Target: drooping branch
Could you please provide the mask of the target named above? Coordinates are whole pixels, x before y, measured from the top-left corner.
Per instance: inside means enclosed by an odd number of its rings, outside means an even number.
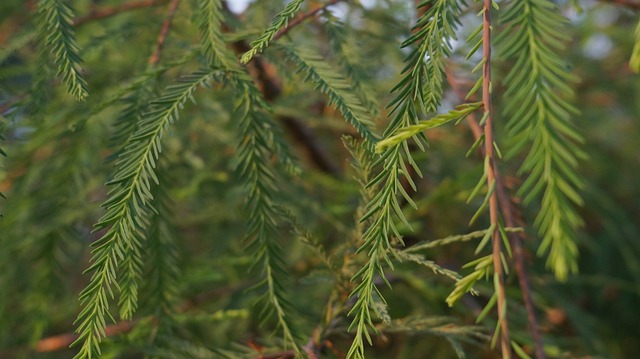
[[[507,232],[513,252],[514,265],[523,297],[529,325],[529,329],[534,343],[536,356],[537,359],[546,359],[543,349],[543,343],[533,302],[529,278],[526,267],[524,251],[522,244],[525,234],[522,232],[513,233]],[[516,217],[518,216],[517,211],[505,187],[501,177],[500,171],[496,168],[494,173],[495,177],[496,185],[501,213],[507,227],[514,228],[521,226]],[[453,90],[460,99],[464,99],[467,93],[461,88],[460,83],[449,68],[447,68],[447,79],[449,84]],[[482,136],[483,131],[473,113],[465,119],[473,135],[476,141]],[[483,157],[486,150],[482,147],[478,147]]]
[[[491,16],[492,0],[484,0],[482,43],[483,49],[483,81],[482,98],[485,114],[485,120],[483,128],[484,136],[484,146],[486,171],[488,188],[492,192],[489,199],[490,222],[493,232],[491,236],[492,240],[492,254],[494,273],[497,283],[496,287],[498,319],[500,324],[501,350],[503,357],[510,358],[511,354],[508,324],[506,314],[506,298],[504,286],[504,276],[502,260],[500,225],[500,212],[498,198],[498,193],[495,189],[496,181],[496,157],[494,149],[493,120],[491,97]]]

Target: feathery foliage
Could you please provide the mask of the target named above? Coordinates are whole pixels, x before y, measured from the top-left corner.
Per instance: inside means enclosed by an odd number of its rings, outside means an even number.
[[[268,127],[264,126],[267,121],[261,114],[251,111],[250,102],[247,98],[240,113],[241,117],[240,129],[244,139],[239,150],[239,163],[238,167],[241,175],[248,180],[246,186],[249,193],[247,200],[249,246],[257,256],[256,262],[261,264],[265,277],[259,284],[268,287],[263,299],[266,304],[263,310],[265,316],[274,315],[276,319],[286,345],[291,345],[299,356],[300,350],[296,343],[287,312],[291,312],[291,304],[285,296],[284,285],[283,281],[286,276],[285,264],[280,246],[275,240],[276,236],[276,226],[277,210],[274,205],[275,199],[276,176],[269,165],[270,152]]]
[[[257,54],[263,51],[267,47],[268,47],[271,40],[275,37],[278,32],[287,27],[288,21],[299,11],[304,0],[291,0],[283,10],[276,15],[272,24],[262,33],[260,37],[251,43],[251,49],[242,55],[241,61],[244,63],[248,63]]]
[[[529,173],[518,193],[523,196],[526,204],[541,196],[540,210],[534,223],[542,237],[539,254],[548,253],[547,266],[552,269],[558,279],[565,281],[569,274],[577,272],[577,253],[576,230],[583,222],[575,207],[582,205],[583,201],[577,191],[585,185],[576,170],[579,160],[586,157],[578,145],[584,140],[571,122],[571,116],[579,112],[569,101],[574,92],[570,86],[575,80],[561,54],[569,37],[565,30],[567,21],[559,12],[555,4],[546,0],[527,0],[509,3],[503,14],[503,21],[508,25],[498,40],[504,58],[515,59],[515,63],[504,80],[506,88],[505,96],[507,100],[504,110],[509,116],[508,128],[513,145],[509,153],[510,158],[522,152],[527,144],[531,146],[520,168],[520,173]]]
[[[298,46],[295,49],[289,46],[282,46],[288,56],[287,58],[296,64],[300,72],[306,72],[306,81],[312,81],[320,92],[327,94],[329,97],[329,104],[335,106],[342,114],[345,120],[350,123],[367,142],[367,145],[372,146],[377,142],[377,136],[369,128],[373,123],[367,111],[363,106],[357,96],[350,92],[350,84],[346,82],[344,76],[337,73],[318,55],[314,53],[311,49]]]
[[[379,117],[379,104],[366,80],[367,75],[362,65],[356,42],[352,34],[349,34],[344,23],[334,16],[330,12],[326,11],[322,15],[327,21],[325,25],[326,31],[334,53],[351,81],[350,90],[356,94],[369,113],[374,117]]]
[[[194,73],[181,79],[177,85],[169,86],[163,96],[152,102],[148,112],[144,115],[138,128],[117,162],[115,174],[108,184],[113,186],[109,193],[109,198],[102,206],[108,211],[95,226],[95,230],[108,230],[101,238],[92,244],[93,250],[92,265],[85,271],[92,274],[89,285],[79,294],[83,308],[77,318],[79,336],[75,343],[81,346],[76,358],[97,358],[100,354],[99,343],[105,335],[106,318],[113,319],[109,313],[109,297],[114,298],[113,289],[121,284],[117,279],[117,270],[123,260],[125,265],[139,267],[141,242],[140,234],[148,227],[150,217],[155,210],[150,203],[153,199],[151,190],[153,185],[159,182],[155,172],[162,148],[162,140],[169,126],[179,119],[179,111],[189,99],[193,101],[193,94],[198,87],[207,84],[217,74],[218,70],[213,69]],[[125,289],[131,287],[125,296],[121,313],[126,316],[131,315],[135,309],[130,300],[135,297],[135,278],[126,278],[127,282],[122,283]],[[130,268],[124,273],[135,273],[139,268]]]
[[[256,87],[241,68],[233,61],[234,57],[226,47],[220,32],[222,19],[218,14],[221,7],[218,0],[204,0],[200,25],[203,48],[209,60],[219,64],[227,71],[228,79],[240,100],[236,113],[239,118],[238,133],[240,144],[238,150],[238,172],[244,180],[245,189],[248,193],[246,208],[248,216],[248,246],[256,255],[255,265],[259,265],[265,277],[255,287],[265,286],[267,290],[262,298],[265,304],[262,313],[265,318],[275,317],[286,346],[292,347],[297,356],[301,355],[288,314],[292,310],[291,305],[285,294],[284,282],[287,278],[285,264],[280,246],[276,240],[278,213],[276,202],[277,175],[270,164],[272,155],[279,154],[283,163],[290,168],[295,167],[292,160],[282,145],[277,128],[266,112],[269,108]]]
[[[465,118],[469,114],[475,111],[481,107],[482,103],[478,102],[459,105],[453,110],[448,113],[438,115],[429,120],[421,121],[417,124],[401,128],[400,128],[393,134],[376,144],[376,152],[383,152],[385,149],[403,142],[413,137],[426,130],[440,126],[452,121],[458,122]]]
[[[360,282],[350,295],[357,299],[349,314],[354,316],[349,329],[355,329],[356,336],[347,355],[350,358],[364,358],[364,336],[371,345],[371,338],[366,327],[375,330],[371,314],[380,315],[374,305],[374,295],[383,298],[375,283],[376,274],[386,281],[383,268],[385,264],[393,268],[390,255],[393,240],[403,241],[395,223],[396,217],[409,226],[399,204],[397,193],[401,193],[408,203],[416,206],[400,183],[400,176],[404,176],[415,191],[416,187],[404,161],[408,161],[419,176],[421,174],[409,151],[408,138],[387,148],[381,155],[376,163],[383,166],[381,173],[367,184],[368,187],[382,187],[369,203],[361,222],[371,218],[371,222],[363,236],[364,242],[357,252],[366,252],[369,258],[365,264],[353,277]],[[450,53],[450,41],[455,39],[455,16],[461,11],[457,1],[428,1],[420,4],[421,7],[431,5],[414,27],[415,33],[408,39],[403,42],[402,47],[414,46],[405,61],[406,65],[403,71],[404,77],[393,90],[398,93],[389,105],[393,117],[385,132],[386,139],[400,128],[418,124],[418,110],[434,111],[440,102],[443,76],[444,56]],[[410,137],[417,138],[419,146],[422,139],[418,135]]]
[[[631,239],[640,236],[637,180],[631,168],[636,168],[640,87],[632,73],[638,66],[637,19],[620,6],[584,4],[580,17],[563,19],[575,2],[517,1],[476,3],[467,8],[462,0],[384,1],[297,0],[232,2],[220,0],[169,1],[0,0],[0,113],[4,122],[2,146],[9,152],[0,169],[0,275],[0,300],[0,357],[103,358],[128,357],[185,358],[368,357],[403,358],[495,357],[498,337],[502,354],[526,358],[608,356],[637,358],[635,307],[640,291],[640,245]],[[522,229],[532,227],[542,238],[540,249],[559,282],[528,254],[538,246]],[[577,172],[584,151],[590,154],[584,182]],[[572,125],[573,101],[580,110],[580,135]],[[567,33],[581,33],[581,41],[569,41]],[[489,62],[491,47],[503,58]],[[573,72],[584,80],[576,87]],[[503,158],[498,143],[510,151]],[[83,77],[90,79],[91,97]]]
[[[58,69],[58,75],[62,77],[67,87],[67,91],[79,100],[84,100],[88,95],[86,82],[80,72],[82,67],[80,58],[78,54],[78,47],[75,40],[75,35],[72,23],[73,9],[62,0],[39,0],[38,5],[38,12],[40,15],[40,27],[38,33],[38,38],[41,46],[47,48],[49,53]]]

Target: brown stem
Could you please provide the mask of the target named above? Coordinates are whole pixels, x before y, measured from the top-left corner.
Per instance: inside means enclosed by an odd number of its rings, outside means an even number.
[[[349,1],[347,0],[331,0],[322,5],[305,13],[299,15],[288,23],[288,25],[277,33],[276,34],[271,41],[275,41],[290,31],[290,30],[306,20],[314,16],[319,12],[325,9],[330,6],[343,1]]]
[[[640,2],[632,0],[598,0],[604,3],[606,3],[618,5],[626,7],[632,9],[636,10],[640,10]]]
[[[77,18],[73,21],[74,26],[77,26],[96,20],[110,17],[124,12],[156,6],[166,2],[166,0],[142,0],[122,4],[114,6],[93,9],[85,15]]]
[[[157,64],[160,60],[161,53],[164,47],[165,42],[171,25],[171,22],[176,12],[178,6],[181,0],[172,0],[168,7],[166,19],[163,23],[162,27],[157,39],[155,49],[153,53],[148,60],[148,64],[152,66]]]
[[[94,8],[84,15],[77,18],[73,21],[73,26],[80,26],[90,22],[114,16],[125,12],[157,6],[167,2],[167,0],[141,0],[108,7]],[[22,20],[18,25],[11,26],[12,29],[8,31],[0,31],[1,32],[16,35],[19,31],[17,30],[27,22],[26,19],[23,24]],[[8,36],[4,36],[0,33],[0,45],[3,45],[12,35]],[[30,4],[28,7],[32,12],[35,7],[35,4]]]
[[[517,233],[507,233],[513,250],[514,264],[527,314],[529,329],[534,343],[536,356],[537,359],[545,359],[542,337],[540,332],[533,302],[530,284],[525,262],[525,257],[522,242],[524,235],[521,231]],[[501,212],[507,226],[513,228],[519,225],[515,219],[513,205],[501,179],[500,171],[495,170],[496,189],[498,195]],[[473,133],[476,140],[481,136],[482,132],[481,128],[476,119],[472,115],[467,117],[467,122]],[[464,94],[457,94],[464,99]],[[481,148],[483,154],[484,156],[484,148]]]
[[[539,328],[532,297],[528,274],[527,273],[522,242],[523,232],[511,233],[509,236],[511,245],[513,249],[514,263],[526,310],[529,324],[529,329],[534,343],[536,356],[537,359],[545,359],[543,343]],[[496,172],[497,189],[500,200],[501,208],[507,209],[511,207],[511,202],[501,181],[500,174]],[[511,210],[503,210],[503,216],[508,227],[516,227],[517,225]]]
[[[491,27],[490,10],[492,6],[492,0],[484,0],[483,29],[482,42],[483,40],[483,89],[482,100],[486,119],[484,125],[484,147],[485,151],[487,180],[489,188],[495,188],[489,199],[490,213],[490,222],[493,229],[492,236],[493,251],[492,255],[493,259],[494,275],[498,277],[497,298],[498,318],[501,330],[501,352],[503,357],[507,358],[511,358],[511,354],[508,323],[506,316],[506,299],[504,285],[504,276],[501,255],[501,239],[499,229],[499,214],[498,193],[495,189],[496,181],[495,171],[496,167],[494,150],[493,123],[491,101]]]
[[[527,314],[529,329],[534,343],[536,359],[546,359],[543,348],[543,341],[539,328],[531,291],[525,260],[525,255],[522,244],[524,237],[524,232],[517,233],[508,233],[513,252],[514,264]],[[500,208],[507,227],[517,227],[520,225],[516,219],[516,210],[506,190],[501,178],[500,172],[496,169],[495,173],[496,187],[498,194]],[[446,77],[452,89],[460,99],[465,99],[465,91],[461,88],[460,84],[455,78],[454,74],[447,67],[447,72]],[[472,114],[467,117],[466,121],[472,132],[475,140],[482,136],[482,129],[474,115]],[[483,147],[478,147],[484,157],[485,152]]]
[[[70,332],[44,338],[38,341],[33,348],[17,348],[4,351],[0,351],[0,358],[15,357],[15,354],[22,351],[31,351],[39,353],[52,352],[67,349],[79,337],[74,333]],[[248,286],[248,282],[244,281],[236,284],[220,287],[204,293],[197,295],[192,298],[185,301],[175,308],[178,313],[182,313],[202,305],[209,303],[213,300],[228,293],[234,293]],[[109,337],[128,332],[139,322],[137,321],[125,321],[106,326],[105,331],[106,336]],[[157,321],[157,317],[152,317],[151,321]]]

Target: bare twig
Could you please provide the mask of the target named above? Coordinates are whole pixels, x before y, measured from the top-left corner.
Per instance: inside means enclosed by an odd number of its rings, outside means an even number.
[[[167,0],[141,0],[108,7],[94,8],[84,15],[77,18],[73,21],[73,26],[79,26],[98,20],[135,10],[157,6],[167,2]],[[13,35],[5,36],[0,36],[0,45],[3,45],[10,38],[19,33],[19,28],[25,23],[17,25],[17,29],[11,31],[7,31]],[[33,4],[28,7],[31,9],[36,7]]]
[[[42,339],[37,344],[34,351],[40,353],[57,351],[66,348],[77,339],[77,335],[72,333],[66,333],[64,334],[58,335]],[[136,322],[124,321],[116,324],[110,325],[105,328],[105,335],[108,337],[127,332],[132,329]]]
[[[12,357],[17,356],[13,354],[23,351],[40,353],[60,351],[68,348],[78,337],[76,333],[70,332],[44,338],[37,342],[33,348],[17,348],[4,351],[0,351],[0,358]],[[250,282],[242,281],[242,282],[213,289],[211,291],[199,294],[181,303],[175,310],[179,313],[187,312],[192,309],[210,302],[228,293],[234,293],[248,286]],[[114,324],[106,326],[105,331],[106,337],[110,337],[127,332],[136,326],[139,321],[124,321]],[[150,319],[157,322],[157,316]]]
[[[507,358],[511,358],[511,353],[508,322],[506,316],[506,301],[504,285],[504,277],[501,253],[501,238],[499,228],[499,214],[498,191],[495,190],[496,180],[495,172],[496,166],[494,148],[493,123],[491,101],[491,22],[490,13],[492,5],[492,0],[484,0],[483,29],[482,42],[483,40],[483,87],[482,100],[485,112],[484,135],[484,144],[486,163],[487,182],[490,189],[494,189],[489,199],[490,221],[493,231],[492,235],[494,276],[497,276],[498,284],[496,289],[497,299],[498,318],[501,330],[501,352],[503,357]]]
[[[95,8],[85,15],[77,18],[73,23],[75,27],[92,21],[106,18],[126,12],[134,10],[157,6],[166,2],[168,0],[141,0],[108,7],[99,8]]]
[[[166,19],[163,23],[160,33],[157,38],[155,50],[148,60],[148,65],[154,65],[159,63],[162,50],[166,41],[167,36],[170,28],[171,22],[176,12],[178,6],[181,0],[172,0],[168,7]]]

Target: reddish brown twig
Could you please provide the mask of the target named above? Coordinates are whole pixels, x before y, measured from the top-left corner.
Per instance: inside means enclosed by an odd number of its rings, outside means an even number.
[[[180,0],[172,0],[168,7],[167,14],[165,21],[164,21],[157,39],[155,49],[148,61],[148,64],[152,66],[157,64],[160,60],[161,53],[164,47],[166,40],[171,24],[171,22],[177,10]]]
[[[494,150],[493,123],[491,97],[491,24],[490,12],[492,5],[492,0],[484,0],[483,27],[482,39],[483,53],[483,85],[482,100],[485,113],[484,134],[484,146],[486,162],[486,170],[488,187],[494,189],[489,199],[490,222],[493,229],[492,236],[493,251],[492,255],[493,259],[494,275],[497,276],[498,284],[496,289],[498,318],[501,330],[501,352],[503,357],[507,358],[511,358],[511,351],[509,335],[509,329],[506,314],[506,299],[504,285],[504,277],[501,250],[501,237],[499,229],[500,224],[499,213],[498,192],[495,188],[496,182],[496,161]]]
[[[640,10],[640,2],[631,0],[598,0],[604,3],[613,4],[626,7],[632,9],[636,10]]]
[[[0,351],[0,358],[11,357],[16,356],[12,354],[22,351],[30,351],[42,353],[47,352],[53,352],[66,349],[77,339],[77,334],[71,332],[52,336],[41,339],[33,348],[18,348],[5,351]],[[248,286],[248,282],[244,281],[236,284],[216,288],[208,292],[197,295],[192,298],[185,301],[175,308],[177,312],[182,313],[207,303],[227,293],[234,293]],[[137,325],[139,321],[126,321],[110,325],[105,328],[106,338],[127,332]],[[158,319],[154,317],[150,319],[156,323]]]
[[[56,351],[67,348],[77,339],[77,334],[69,333],[53,336],[40,340],[35,347],[34,351],[39,353]],[[122,322],[112,325],[110,325],[105,328],[105,335],[108,337],[127,332],[134,327],[135,322],[130,322]]]
[[[168,0],[142,0],[138,1],[120,4],[121,5],[93,9],[85,15],[77,18],[74,22],[74,26],[81,25],[92,21],[107,18],[122,13],[138,9],[141,9],[160,5],[166,2]]]
[[[288,25],[277,33],[276,34],[271,41],[274,41],[278,39],[283,36],[296,26],[308,19],[314,16],[321,11],[334,4],[349,0],[331,0],[326,3],[322,4],[322,5],[307,12],[299,15],[288,23]]]
[[[531,289],[525,263],[525,256],[522,244],[522,240],[524,236],[523,232],[509,233],[508,234],[513,251],[514,264],[527,314],[529,329],[534,343],[536,359],[545,359],[542,337],[539,329],[537,317],[532,297]],[[507,227],[516,227],[520,225],[516,219],[516,210],[504,185],[501,178],[500,172],[496,169],[495,173],[496,189],[498,193],[499,203],[504,220]],[[453,90],[460,99],[465,99],[465,91],[461,88],[460,84],[455,78],[454,74],[447,67],[447,80]],[[482,136],[482,129],[474,115],[472,114],[466,118],[467,123],[471,130],[473,135],[476,140]],[[482,154],[484,157],[484,148],[478,147]]]

